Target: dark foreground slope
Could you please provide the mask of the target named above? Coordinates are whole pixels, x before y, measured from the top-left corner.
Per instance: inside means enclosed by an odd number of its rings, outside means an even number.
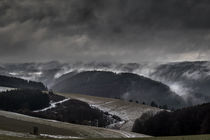
[[[134,74],[128,73],[123,73],[117,74],[112,72],[94,71],[86,71],[88,72],[83,72],[75,74],[69,73],[70,76],[66,75],[58,79],[56,83],[53,87],[54,90],[58,92],[73,93],[78,93],[95,96],[114,98],[120,98],[128,100],[132,100],[140,102],[145,102],[149,104],[153,101],[160,105],[166,104],[172,107],[179,107],[184,105],[182,98],[181,98],[170,90],[169,87],[159,82],[154,81],[150,79]]]
[[[210,139],[210,135],[194,135],[192,136],[184,136],[168,137],[157,137],[141,138],[131,138],[134,140],[164,140],[162,139],[167,140],[206,140]],[[40,137],[34,138],[26,138],[15,136],[17,137],[11,136],[0,135],[0,140],[59,140],[60,138],[57,139],[51,138],[52,139]],[[94,138],[87,138],[87,140],[92,140],[96,138]],[[109,140],[116,140],[116,138],[109,138]],[[105,140],[108,138],[100,138],[100,140]],[[130,140],[130,138],[122,138],[125,140]]]
[[[134,132],[137,132],[155,136],[165,136],[184,135],[188,135],[205,134],[209,134],[210,132],[210,103],[206,104],[205,104],[197,106],[181,109],[174,112],[161,112],[157,114],[153,117],[149,117],[148,114],[142,115],[141,118],[136,120],[133,129]]]

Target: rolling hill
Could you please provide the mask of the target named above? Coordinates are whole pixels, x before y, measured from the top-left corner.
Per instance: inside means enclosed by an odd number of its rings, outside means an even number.
[[[113,98],[118,98],[126,100],[131,100],[136,101],[141,103],[145,102],[149,104],[153,101],[160,105],[164,105],[166,104],[171,107],[180,107],[185,105],[184,100],[175,93],[171,91],[169,87],[161,83],[142,76],[136,74],[126,73],[121,73],[117,74],[112,72],[98,71],[86,71],[88,72],[73,73],[69,73],[57,79],[52,89],[58,92],[71,93],[77,93],[95,96]]]
[[[157,67],[155,71],[151,74],[152,79],[155,79],[167,85],[175,92],[181,96],[187,101],[189,106],[203,103],[210,102],[210,96],[209,92],[210,88],[210,62],[206,61],[199,61],[195,62],[181,62],[164,64]]]
[[[3,111],[0,111],[0,130],[4,130],[8,131],[26,133],[26,134],[32,132],[33,128],[35,126],[39,128],[39,133],[41,134],[54,135],[70,136],[74,137],[87,138],[108,138],[113,137],[117,138],[136,137],[148,137],[145,135],[137,134],[135,133],[122,131],[109,129],[94,127],[79,125],[78,125],[67,123],[51,120],[37,118],[15,113]]]
[[[154,64],[150,63],[122,63],[93,63],[61,63],[54,61],[50,62],[44,63],[32,63],[10,64],[0,64],[0,74],[3,75],[12,76],[29,80],[41,81],[50,88],[54,85],[57,84],[67,78],[71,77],[70,73],[74,75],[74,74],[83,72],[88,71],[107,71],[117,73],[125,73],[136,74],[140,76],[144,76],[152,80],[161,82],[162,84],[166,85],[176,94],[182,97],[182,98],[187,104],[187,106],[208,102],[210,101],[210,98],[208,93],[209,89],[209,84],[210,62],[206,61],[183,62],[169,63],[162,64],[158,63]]]
[[[40,82],[30,81],[19,78],[6,76],[0,75],[0,86],[3,87],[15,88],[26,89],[32,89],[47,90],[47,87],[45,86]]]
[[[85,102],[94,107],[106,112],[109,112],[110,114],[119,116],[123,121],[120,122],[112,125],[109,127],[112,128],[123,130],[126,131],[131,131],[135,120],[140,117],[143,113],[150,111],[154,113],[154,114],[160,111],[162,111],[158,108],[140,104],[133,102],[124,101],[119,99],[106,98],[102,97],[98,97],[80,94],[73,94],[67,93],[69,94],[63,93],[56,93],[62,96],[64,96],[68,98],[80,100]]]
[[[0,74],[2,75],[13,76],[29,80],[41,81],[50,88],[54,85],[63,80],[69,77],[70,73],[74,75],[75,73],[79,73],[87,71],[107,71],[117,73],[128,73],[135,74],[146,77],[152,80],[161,82],[162,84],[166,85],[176,94],[182,97],[182,98],[187,104],[187,106],[208,102],[210,101],[210,98],[208,93],[209,89],[209,84],[210,62],[206,61],[183,62],[169,63],[163,63],[165,64],[157,63],[111,63],[98,63],[94,62],[88,63],[84,63],[80,62],[76,63],[61,63],[54,61],[50,62],[44,63],[32,63],[10,64],[0,64]]]

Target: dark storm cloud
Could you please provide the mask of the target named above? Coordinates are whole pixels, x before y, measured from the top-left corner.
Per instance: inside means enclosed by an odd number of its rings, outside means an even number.
[[[209,59],[208,57],[210,38],[210,18],[208,18],[210,14],[210,0],[20,0],[0,0],[0,55],[1,61],[44,61],[48,60],[79,61],[145,61],[186,60]]]

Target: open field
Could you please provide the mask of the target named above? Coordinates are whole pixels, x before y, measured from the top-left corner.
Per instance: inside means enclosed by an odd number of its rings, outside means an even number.
[[[113,137],[118,138],[143,137],[148,137],[145,135],[135,133],[109,129],[94,127],[88,126],[78,125],[62,122],[51,120],[44,119],[33,117],[28,116],[20,114],[4,111],[0,111],[0,130],[3,130],[15,132],[28,133],[32,132],[32,128],[35,126],[39,128],[39,134],[60,135],[87,138],[108,138]]]
[[[193,136],[184,136],[168,137],[159,137],[143,138],[131,138],[133,139],[124,138],[123,140],[209,140],[210,139],[210,135],[197,135]],[[43,138],[26,138],[18,137],[8,136],[0,135],[0,140],[55,140],[57,139]],[[108,140],[106,139],[84,139],[87,140]],[[122,137],[121,139],[110,139],[109,137],[109,140],[122,140]]]
[[[151,111],[155,113],[156,112],[160,111],[160,109],[145,105],[136,103],[134,102],[122,101],[124,100],[108,98],[91,96],[80,94],[59,93],[58,93],[55,93],[64,96],[68,98],[72,98],[80,100],[88,103],[92,106],[104,111],[106,111],[113,115],[117,115],[118,116],[124,120],[124,123],[120,124],[122,126],[119,126],[120,130],[129,131],[131,131],[135,120],[141,116],[144,112]]]
[[[133,138],[131,139],[125,138],[122,140],[210,140],[210,135],[193,135],[191,136],[178,136],[164,137],[156,137],[142,138]],[[107,140],[105,139],[93,139],[96,140]],[[118,139],[108,139],[111,140],[120,140]]]
[[[0,140],[41,140],[45,139],[50,140],[52,139],[48,138],[31,135],[30,132],[32,132],[33,127],[35,126],[39,128],[39,134],[45,134],[53,136],[62,136],[67,137],[72,139],[83,138],[89,140],[105,140],[108,138],[112,140],[116,140],[121,139],[128,140],[132,138],[132,140],[210,140],[210,135],[181,136],[171,137],[149,137],[145,135],[129,132],[118,130],[108,129],[88,126],[78,125],[62,122],[57,121],[38,118],[10,112],[4,111],[0,111]],[[135,115],[141,114],[145,111],[151,110],[154,111],[159,111],[159,109],[144,105],[133,103],[128,102],[116,99],[105,98],[89,96],[77,94],[64,94],[58,93],[67,97],[81,100],[87,102],[91,105],[114,114],[123,116],[123,119],[135,118]]]

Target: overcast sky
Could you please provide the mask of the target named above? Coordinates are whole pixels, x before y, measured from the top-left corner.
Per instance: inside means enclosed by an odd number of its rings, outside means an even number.
[[[68,62],[73,61],[101,61],[130,62],[153,61],[179,61],[210,60],[210,1],[208,0],[0,0],[0,62],[9,62],[48,61],[55,60]]]

